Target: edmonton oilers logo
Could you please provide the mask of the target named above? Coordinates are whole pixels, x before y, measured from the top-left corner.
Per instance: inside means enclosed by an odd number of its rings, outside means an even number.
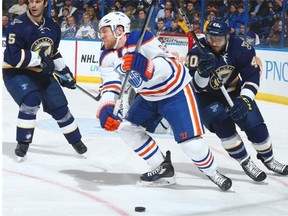
[[[129,82],[133,87],[137,88],[141,85],[143,81],[141,77],[137,72],[133,71],[131,71],[129,78]]]

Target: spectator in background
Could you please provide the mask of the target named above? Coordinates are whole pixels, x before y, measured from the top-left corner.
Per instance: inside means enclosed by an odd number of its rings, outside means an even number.
[[[59,17],[58,22],[60,26],[62,35],[63,33],[67,27],[68,25],[68,23],[67,19],[70,14],[69,13],[69,8],[65,6],[62,9],[62,16]]]
[[[169,30],[167,30],[164,22],[164,18],[159,18],[157,22],[156,32],[156,36],[160,36],[158,35],[165,32],[169,32]]]
[[[77,8],[73,6],[72,0],[65,0],[65,4],[60,10],[58,15],[60,18],[63,14],[62,13],[62,9],[65,7],[69,9],[69,14],[72,15],[76,12]]]
[[[59,19],[57,10],[55,8],[51,8],[51,19],[55,22],[59,24]]]
[[[243,23],[241,23],[239,32],[238,37],[239,37],[249,43],[250,45],[255,46],[259,45],[260,44],[260,40],[258,35],[252,31],[250,30],[250,26],[247,26],[246,35],[246,41],[244,37],[245,33],[245,24]]]
[[[59,15],[59,13],[61,9],[65,4],[65,0],[53,0],[52,3],[53,1],[53,5],[57,12]]]
[[[97,2],[98,3],[93,5],[94,9],[95,12],[98,20],[102,19],[101,18],[101,15],[102,11],[101,13],[102,7],[102,5],[101,0],[100,0]],[[108,11],[107,7],[104,7],[104,14],[107,14],[108,12]]]
[[[90,15],[86,12],[83,15],[82,19],[82,23],[77,32],[75,37],[77,38],[88,39],[95,39],[96,37],[96,33],[94,29],[93,24],[92,24]]]
[[[249,22],[249,17],[247,15],[244,11],[244,5],[240,4],[239,4],[237,8],[237,11],[234,17],[234,20],[229,24],[231,24],[230,27],[231,31],[229,32],[235,34],[237,36],[239,34],[241,26],[241,24],[246,22],[246,20],[247,18]]]
[[[173,20],[172,18],[170,25],[171,25],[170,27],[170,31],[169,31],[170,33],[179,34],[184,34],[184,32],[180,27],[178,24],[178,20],[174,18]]]
[[[190,0],[186,5],[185,12],[188,19],[191,24],[193,20],[194,18],[194,14],[195,16],[196,11],[192,2]]]
[[[164,18],[165,10],[166,9],[171,9],[172,12],[171,13],[172,18],[176,17],[175,16],[174,10],[173,9],[173,5],[171,0],[167,0],[165,3],[165,4],[164,8],[159,10],[157,14],[155,20],[157,24],[159,18]]]
[[[75,19],[73,15],[69,15],[67,19],[68,25],[62,35],[62,38],[67,38],[72,39],[70,38],[75,38],[78,28],[76,24],[76,23]]]
[[[229,25],[230,27],[234,25],[233,24],[235,23],[235,17],[237,12],[237,8],[236,4],[235,4],[232,2],[229,7],[229,14],[227,16],[227,20],[229,21]]]
[[[131,20],[131,30],[141,29],[144,25],[146,17],[146,15],[147,15],[145,10],[144,9],[140,9],[137,14],[135,18],[134,16]]]
[[[252,23],[251,28],[253,28],[254,29],[256,33],[260,31],[260,29],[268,25],[269,25],[269,20],[267,16],[269,15],[270,11],[270,9],[267,1],[261,0],[256,0],[256,3],[255,1],[251,1],[251,5],[250,14],[249,12],[251,19]],[[266,17],[268,19],[263,19]]]
[[[9,18],[6,16],[2,16],[2,36],[6,36],[6,33],[7,27],[9,23]]]
[[[122,2],[119,0],[115,0],[114,7],[117,8],[116,10],[124,13],[125,12]]]
[[[268,37],[266,39],[266,43],[271,47],[275,47],[280,46],[281,35],[282,31],[282,22],[281,18],[277,20],[272,27]],[[287,31],[287,24],[286,26],[286,33]]]
[[[198,20],[193,20],[191,23],[193,31],[194,29],[195,34],[200,34],[201,32],[200,22]]]
[[[9,8],[8,13],[12,16],[9,18],[13,19],[17,16],[18,16],[26,12],[27,10],[27,5],[25,4],[25,0],[18,0],[18,4],[15,4]]]
[[[172,15],[172,10],[168,8],[165,8],[164,11],[164,23],[167,30],[170,31],[171,26],[171,22],[174,17]]]
[[[86,13],[90,15],[90,19],[92,23],[94,30],[96,31],[98,30],[98,26],[99,20],[97,18],[95,10],[93,6],[87,6],[86,9]]]
[[[208,25],[210,22],[210,21],[214,20],[217,16],[217,11],[215,10],[211,10],[209,14],[208,13],[207,18],[204,23],[203,32],[204,34],[206,31],[206,29]]]

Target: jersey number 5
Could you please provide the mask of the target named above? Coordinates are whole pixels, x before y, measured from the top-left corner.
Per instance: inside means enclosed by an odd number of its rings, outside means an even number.
[[[14,44],[16,39],[14,38],[16,38],[16,34],[12,33],[10,33],[8,37],[8,43],[10,44]]]

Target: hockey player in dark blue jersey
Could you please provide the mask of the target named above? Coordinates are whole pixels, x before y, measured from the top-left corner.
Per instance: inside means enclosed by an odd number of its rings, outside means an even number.
[[[83,154],[88,150],[81,140],[81,135],[73,117],[68,108],[68,103],[61,86],[66,87],[71,89],[75,89],[76,85],[73,75],[65,64],[61,55],[58,51],[58,47],[61,35],[60,27],[51,19],[44,15],[44,11],[47,6],[47,0],[28,0],[28,11],[14,19],[7,28],[6,41],[7,46],[4,53],[3,74],[3,80],[8,91],[19,106],[16,139],[18,143],[14,153],[21,159],[26,155],[29,145],[32,141],[35,127],[36,115],[41,103],[45,112],[49,113],[57,122],[67,140],[79,154]],[[53,75],[54,70],[60,73],[64,76],[57,81]]]
[[[272,142],[266,125],[259,109],[254,99],[258,91],[260,76],[260,69],[256,62],[255,51],[253,47],[239,38],[235,37],[229,35],[229,28],[226,23],[220,20],[213,20],[208,25],[205,37],[200,41],[206,54],[201,54],[199,47],[195,45],[189,52],[187,56],[187,64],[190,73],[193,77],[192,81],[197,93],[200,109],[205,127],[217,135],[220,139],[223,146],[231,157],[237,160],[247,175],[256,181],[262,181],[266,178],[266,174],[256,166],[247,152],[243,142],[236,129],[235,124],[237,124],[246,134],[253,147],[257,152],[257,158],[261,160],[268,169],[276,173],[284,175],[288,175],[288,166],[281,163],[275,160],[272,149]],[[213,71],[215,71],[221,79],[234,104],[230,108],[218,85]]]

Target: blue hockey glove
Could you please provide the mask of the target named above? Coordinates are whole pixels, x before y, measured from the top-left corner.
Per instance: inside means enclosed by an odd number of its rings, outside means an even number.
[[[113,113],[113,112],[115,105],[113,102],[108,102],[101,107],[97,114],[97,118],[99,118],[101,127],[108,131],[113,131],[117,130],[121,122],[121,118],[119,116],[115,116]]]
[[[63,78],[59,77],[59,82],[61,86],[71,89],[76,89],[76,82],[74,78],[73,79],[73,75],[69,68],[67,66],[61,71],[58,72],[64,76]]]
[[[39,55],[41,59],[41,63],[40,65],[42,69],[42,73],[47,74],[49,75],[53,73],[54,71],[55,66],[53,60],[50,56],[46,55],[45,52],[47,49],[47,47],[42,47],[39,53]]]
[[[249,111],[251,111],[253,108],[252,100],[249,97],[245,96],[240,96],[233,100],[234,105],[230,109],[228,112],[228,113],[230,116],[235,122],[240,121],[246,117]]]
[[[147,81],[152,78],[154,71],[154,67],[153,62],[141,54],[137,52],[131,52],[133,53],[129,53],[123,56],[124,64],[123,62],[122,68],[124,71],[128,71],[131,70],[135,71],[141,76],[144,81]]]
[[[215,57],[213,53],[209,52],[204,55],[200,55],[198,64],[197,71],[200,76],[204,78],[207,78],[213,73],[215,65]]]

